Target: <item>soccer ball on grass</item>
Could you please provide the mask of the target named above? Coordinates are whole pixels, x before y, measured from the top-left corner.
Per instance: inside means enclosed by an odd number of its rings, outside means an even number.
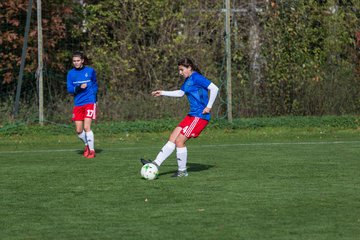
[[[143,165],[140,172],[142,177],[147,180],[153,180],[157,178],[158,174],[158,169],[156,165],[151,163],[146,163],[148,164]]]

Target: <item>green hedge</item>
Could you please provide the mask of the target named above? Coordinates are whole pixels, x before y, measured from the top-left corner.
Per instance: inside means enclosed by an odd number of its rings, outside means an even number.
[[[321,117],[280,117],[258,118],[247,118],[235,119],[232,124],[223,119],[215,119],[210,122],[208,128],[219,129],[230,129],[228,130],[245,129],[274,128],[282,127],[289,128],[331,128],[356,129],[360,124],[360,116],[323,116]],[[114,134],[136,132],[142,133],[151,132],[158,132],[171,131],[177,124],[179,120],[171,119],[163,119],[165,120],[144,121],[122,122],[111,122],[95,124],[93,125],[93,129],[99,134],[109,135]],[[29,134],[45,135],[50,134],[74,134],[74,128],[72,124],[60,124],[48,123],[43,126],[33,123],[14,122],[16,123],[8,123],[0,127],[0,136],[5,136]]]

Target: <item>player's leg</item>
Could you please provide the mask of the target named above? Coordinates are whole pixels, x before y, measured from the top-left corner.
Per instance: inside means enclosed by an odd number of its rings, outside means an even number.
[[[178,166],[178,170],[177,173],[174,174],[173,177],[177,177],[188,176],[187,169],[187,148],[185,144],[185,142],[190,138],[188,138],[182,134],[179,134],[175,142],[176,146],[176,154]]]
[[[182,132],[182,128],[181,126],[177,126],[173,131],[170,136],[169,139],[169,141],[175,143],[175,142],[177,138],[180,134],[181,130]]]
[[[195,138],[199,136],[203,129],[207,126],[208,122],[207,120],[201,119],[197,117],[187,117],[187,119],[183,122],[187,124],[185,124],[182,130],[178,136],[175,141],[176,147],[177,157],[178,169],[177,173],[174,174],[173,177],[179,177],[188,176],[187,169],[187,160],[188,156],[187,152],[187,148],[185,144],[188,139],[191,138]]]
[[[84,126],[83,121],[73,121],[75,122],[76,130],[77,134],[81,141],[85,144],[83,156],[85,157],[89,154],[89,150],[87,138],[86,134],[83,127]]]
[[[158,166],[162,166],[160,165],[172,154],[175,149],[175,141],[177,137],[182,129],[181,127],[177,126],[173,131],[170,136],[168,141],[162,148],[158,154],[156,158],[153,162]]]
[[[73,115],[72,120],[74,121],[75,125],[75,129],[77,134],[79,138],[85,145],[84,151],[83,155],[86,157],[88,155],[89,151],[86,136],[84,129],[84,107],[82,106],[75,106],[73,110]]]
[[[78,135],[78,136],[82,142],[84,142],[85,145],[87,145],[86,135],[83,127],[83,121],[74,121],[75,123],[76,132]]]
[[[90,118],[85,118],[84,121],[84,128],[88,144],[88,145],[90,149],[90,150],[94,150],[94,135],[91,129],[91,127],[92,119]]]
[[[194,136],[193,130],[195,129],[197,123],[199,118],[190,116],[186,116],[183,121],[179,124],[182,128],[179,134],[176,138],[175,140],[176,150],[176,154],[178,166],[178,171],[172,176],[175,177],[179,177],[186,176],[188,175],[186,169],[187,171],[187,149],[185,143],[189,138]]]
[[[186,123],[189,121],[189,117],[187,115],[178,125],[172,132],[170,135],[168,142],[166,143],[158,154],[156,158],[156,159],[152,162],[158,166],[160,166],[172,153],[175,149],[176,147],[175,142],[178,137],[183,130],[184,132],[184,126],[185,126],[189,125]],[[149,161],[142,159],[141,158],[141,162],[144,164],[145,164],[151,161]]]
[[[89,153],[87,157],[88,158],[93,158],[95,157],[94,140],[94,134],[92,130],[91,129],[92,120],[95,119],[95,104],[89,104],[85,106],[85,110],[84,127],[85,132],[88,145],[89,149]]]
[[[83,126],[83,121],[74,121],[75,125],[76,131],[80,139],[85,143],[86,143],[85,135],[83,134],[85,134]]]

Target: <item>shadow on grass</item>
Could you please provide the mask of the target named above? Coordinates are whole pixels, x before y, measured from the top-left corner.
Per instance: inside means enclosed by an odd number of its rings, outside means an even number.
[[[206,164],[194,163],[188,163],[188,167],[187,171],[190,172],[197,172],[209,170],[211,168],[215,166],[213,165]],[[161,172],[160,171],[159,176],[164,175],[166,175],[174,173],[177,170],[172,170],[174,171]]]

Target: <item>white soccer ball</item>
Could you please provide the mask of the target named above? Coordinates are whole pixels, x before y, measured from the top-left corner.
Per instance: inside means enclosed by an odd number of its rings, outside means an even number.
[[[143,165],[140,172],[142,177],[147,180],[153,180],[157,178],[158,174],[158,169],[156,165],[151,163],[146,163],[148,164]]]

